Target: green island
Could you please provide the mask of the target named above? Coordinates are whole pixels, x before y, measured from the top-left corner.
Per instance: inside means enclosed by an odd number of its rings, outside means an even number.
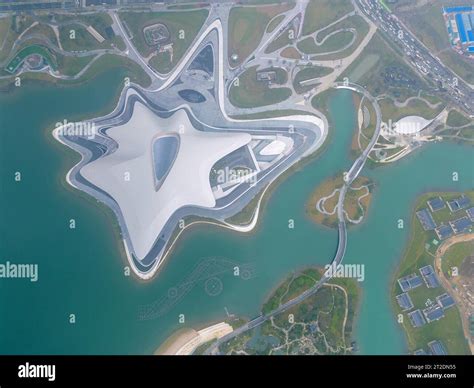
[[[418,198],[413,209],[413,215],[410,226],[411,230],[409,242],[399,266],[394,275],[391,296],[396,318],[406,334],[409,353],[429,354],[429,344],[437,341],[441,343],[447,354],[471,354],[467,338],[468,328],[463,328],[463,321],[468,322],[472,317],[459,303],[459,293],[447,281],[453,267],[461,268],[466,261],[464,272],[472,271],[472,262],[468,259],[473,253],[473,242],[468,242],[473,238],[472,223],[463,230],[456,231],[453,221],[466,217],[466,210],[474,200],[474,190],[465,193],[451,192],[432,192],[424,194]],[[403,279],[414,274],[421,280],[415,280],[418,284],[406,290],[402,290]],[[447,292],[455,302],[447,308],[441,305],[441,310],[437,298]],[[452,212],[449,204],[463,197],[467,198],[465,206]],[[426,223],[431,223],[430,218],[437,226],[436,230],[422,226],[421,219]],[[409,295],[402,298],[409,302],[404,308],[396,299],[403,294]],[[432,269],[433,275],[423,276],[420,268],[428,268]],[[427,315],[431,309],[439,309],[439,315]],[[448,227],[453,226],[450,233],[438,228],[442,226]],[[434,284],[430,281],[429,276],[435,276]]]
[[[313,221],[319,224],[332,228],[337,228],[338,223],[337,210],[337,204],[339,197],[339,192],[343,184],[343,175],[339,174],[325,181],[314,190],[306,204],[306,212]],[[361,223],[366,216],[371,202],[373,191],[373,183],[368,177],[359,176],[354,181],[347,192],[344,202],[344,213],[349,226]]]
[[[350,354],[357,351],[357,346],[352,337],[354,324],[360,296],[360,292],[356,279],[338,278],[328,282],[313,295],[297,305],[265,322],[262,326],[248,331],[232,339],[221,346],[222,353],[230,355],[275,355],[298,354],[314,355],[333,354]],[[299,295],[316,284],[321,277],[322,270],[318,268],[308,268],[287,278],[270,296],[261,309],[263,313],[267,313]]]

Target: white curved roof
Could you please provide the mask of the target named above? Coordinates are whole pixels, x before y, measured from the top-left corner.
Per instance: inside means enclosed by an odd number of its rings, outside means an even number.
[[[189,205],[211,208],[215,206],[215,200],[209,182],[210,170],[217,161],[233,151],[249,143],[252,137],[246,133],[230,132],[205,132],[196,130],[192,125],[185,110],[179,110],[167,119],[162,119],[140,102],[135,102],[131,119],[127,123],[108,129],[107,134],[119,144],[118,148],[114,153],[100,158],[84,166],[80,172],[86,179],[112,196],[119,206],[123,215],[135,253],[139,259],[143,259],[150,250],[166,222],[178,208]],[[152,140],[158,136],[176,132],[180,138],[180,145],[174,164],[159,190],[155,191],[152,148]],[[125,179],[128,174],[130,179]]]
[[[260,155],[265,156],[277,155],[281,153],[285,150],[286,146],[284,142],[280,140],[274,140],[263,148],[260,152]]]
[[[396,132],[402,134],[414,134],[419,132],[431,123],[434,120],[427,120],[422,117],[418,116],[407,116],[397,121],[394,127]]]

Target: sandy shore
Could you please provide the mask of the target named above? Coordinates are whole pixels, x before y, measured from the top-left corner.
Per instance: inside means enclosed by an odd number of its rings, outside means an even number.
[[[198,331],[189,328],[180,330],[175,333],[166,340],[154,353],[156,355],[190,355],[201,345],[212,340],[220,338],[233,331],[233,327],[224,322],[220,322]]]

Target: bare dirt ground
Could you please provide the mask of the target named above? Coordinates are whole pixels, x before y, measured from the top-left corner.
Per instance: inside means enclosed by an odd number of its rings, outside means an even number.
[[[469,328],[469,321],[470,309],[469,302],[459,294],[459,288],[461,287],[458,280],[454,278],[449,279],[445,277],[441,267],[441,262],[442,258],[449,248],[458,243],[472,241],[474,240],[474,233],[466,234],[465,235],[455,236],[443,242],[436,252],[434,261],[436,269],[443,287],[452,295],[456,302],[461,314],[462,324],[465,337],[468,339],[471,354],[474,354],[474,344],[471,339]],[[452,287],[456,285],[456,288]]]

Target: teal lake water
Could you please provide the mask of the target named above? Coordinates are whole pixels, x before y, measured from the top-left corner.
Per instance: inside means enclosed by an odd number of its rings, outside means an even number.
[[[64,175],[74,162],[70,151],[54,141],[49,131],[57,121],[89,118],[112,108],[123,74],[119,71],[111,71],[86,84],[71,88],[25,86],[10,94],[0,94],[0,262],[30,263],[39,265],[39,281],[34,284],[24,279],[0,279],[0,353],[83,354],[150,354],[178,327],[178,314],[185,314],[186,326],[197,327],[225,319],[226,310],[238,316],[254,317],[270,292],[291,272],[310,265],[324,265],[333,257],[337,241],[337,232],[314,225],[305,215],[304,206],[313,189],[325,179],[350,167],[349,151],[356,118],[350,92],[340,91],[332,98],[330,109],[334,124],[331,142],[324,153],[285,179],[273,192],[262,212],[257,231],[247,235],[207,226],[193,227],[185,232],[156,278],[145,283],[124,275],[125,258],[121,255],[117,232],[111,213],[64,183]],[[426,147],[394,165],[364,170],[363,174],[372,178],[376,186],[368,218],[363,224],[349,231],[347,252],[344,263],[365,263],[365,281],[361,283],[362,299],[355,334],[363,354],[400,354],[406,352],[405,340],[395,321],[389,297],[392,276],[407,242],[412,205],[419,194],[431,190],[464,190],[474,187],[472,148],[448,143],[437,143]],[[213,256],[222,256],[239,263],[253,263],[254,276],[246,281],[229,273],[220,276],[224,288],[218,296],[210,296],[201,282],[194,285],[187,295],[164,315],[153,320],[141,321],[138,315],[140,306],[157,300],[178,284],[204,259]],[[400,231],[396,226],[401,217],[408,227]],[[454,183],[450,177],[453,171],[459,172],[460,180]],[[70,218],[76,219],[76,230],[69,229]],[[69,324],[70,313],[76,314],[76,324]],[[22,180],[15,183],[14,174],[21,171]],[[295,229],[288,229],[288,219],[294,219]]]

